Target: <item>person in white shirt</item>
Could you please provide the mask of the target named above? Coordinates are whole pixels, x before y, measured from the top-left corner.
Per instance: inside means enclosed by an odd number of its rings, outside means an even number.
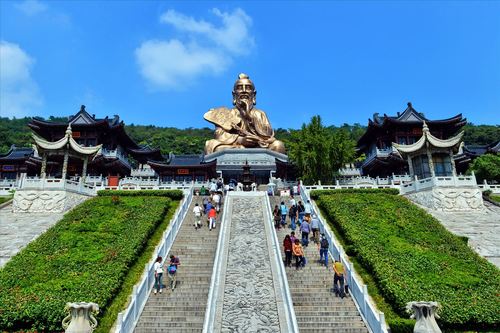
[[[162,261],[162,257],[158,256],[155,262],[153,267],[155,280],[154,287],[154,295],[156,295],[158,289],[160,294],[162,293],[163,283],[162,285],[163,268]]]
[[[312,206],[309,199],[308,201],[307,199],[307,202],[304,207],[304,212],[306,216],[310,216],[310,215],[312,212]]]
[[[294,195],[290,195],[289,205],[292,206],[296,205],[296,202],[293,196]]]
[[[197,202],[194,207],[193,210],[195,221],[194,225],[195,229],[196,230],[200,228],[201,228],[202,224],[201,223],[201,218],[203,210],[202,209],[198,204]]]
[[[215,182],[212,182],[210,185],[210,193],[212,194],[216,192],[217,190],[217,186]]]
[[[221,198],[220,194],[216,192],[216,194],[215,192],[212,198],[214,202],[216,210],[218,213],[220,210]]]

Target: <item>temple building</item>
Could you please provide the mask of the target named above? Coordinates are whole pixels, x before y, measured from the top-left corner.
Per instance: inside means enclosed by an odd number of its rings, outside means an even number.
[[[42,140],[48,144],[57,142],[66,136],[69,128],[71,132],[71,137],[78,146],[85,147],[94,147],[101,146],[100,152],[88,160],[88,165],[85,166],[86,173],[90,175],[104,175],[112,179],[129,175],[135,163],[146,164],[148,160],[163,160],[163,157],[158,149],[145,148],[138,145],[125,131],[123,122],[116,115],[112,118],[97,119],[94,115],[89,115],[82,104],[80,111],[73,116],[69,117],[68,122],[51,122],[34,118],[28,125],[34,133],[35,142]],[[45,161],[42,152],[36,151],[26,162],[37,167],[32,171],[39,175],[41,170],[48,176],[61,177],[63,174],[64,154],[45,154]],[[73,154],[69,154],[65,176],[79,176],[84,168],[85,158],[80,158]],[[43,163],[46,169],[42,169]]]
[[[423,134],[422,130],[424,121],[434,137],[441,139],[447,139],[455,135],[466,123],[466,119],[460,114],[447,119],[437,120],[430,120],[425,117],[423,113],[417,112],[410,102],[402,114],[398,112],[396,116],[389,116],[385,114],[381,116],[377,113],[373,114],[373,119],[369,119],[367,130],[357,143],[358,154],[365,154],[366,158],[361,165],[363,175],[369,175],[373,177],[385,177],[395,174],[402,174],[409,173],[408,165],[407,161],[402,158],[392,146],[393,142],[404,145],[411,145],[418,141]]]
[[[33,156],[33,148],[29,147],[19,147],[19,148],[14,145],[12,145],[9,151],[4,154],[0,154],[0,179],[7,180],[14,180],[18,178],[20,173],[35,174],[37,171],[35,166],[26,162]]]

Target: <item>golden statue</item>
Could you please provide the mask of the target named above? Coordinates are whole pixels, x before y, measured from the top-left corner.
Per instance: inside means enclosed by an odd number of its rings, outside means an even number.
[[[205,154],[209,154],[218,151],[231,148],[266,148],[281,153],[285,153],[284,143],[274,138],[274,132],[268,119],[265,112],[254,108],[256,101],[256,91],[253,83],[246,74],[240,74],[233,88],[233,104],[236,108],[230,109],[223,107],[209,110],[204,116],[206,120],[216,125],[215,138],[207,141],[205,147]]]

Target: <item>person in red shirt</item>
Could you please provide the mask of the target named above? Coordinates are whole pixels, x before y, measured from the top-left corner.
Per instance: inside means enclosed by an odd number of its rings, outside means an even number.
[[[216,218],[217,212],[216,214],[216,210],[213,206],[209,211],[208,213],[209,223],[209,229],[211,232],[212,228],[215,229]]]
[[[289,235],[286,235],[283,242],[284,249],[285,255],[285,266],[287,267],[291,267],[292,253],[292,241]]]

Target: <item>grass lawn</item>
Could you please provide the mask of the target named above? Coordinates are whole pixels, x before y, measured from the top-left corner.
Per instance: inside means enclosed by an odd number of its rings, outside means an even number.
[[[0,328],[12,331],[32,330],[43,331],[60,331],[66,302],[84,301],[97,303],[104,312],[104,317],[108,316],[107,322],[113,322],[117,313],[123,309],[132,285],[135,284],[151,254],[159,238],[157,229],[166,228],[170,217],[179,203],[167,197],[125,196],[100,196],[87,201],[66,214],[64,218],[21,251],[0,270]],[[102,312],[97,320],[102,319]],[[145,250],[150,251],[145,255]]]
[[[448,329],[457,330],[477,329],[496,330],[500,321],[500,313],[498,309],[498,293],[500,289],[500,270],[479,256],[468,247],[463,240],[449,232],[435,219],[403,197],[381,193],[329,193],[322,196],[318,190],[318,205],[344,246],[367,283],[380,309],[386,313],[386,318],[394,332],[412,331],[411,322],[404,310],[405,304],[410,301],[421,300],[438,301],[442,307],[439,313],[441,317],[440,324]]]

